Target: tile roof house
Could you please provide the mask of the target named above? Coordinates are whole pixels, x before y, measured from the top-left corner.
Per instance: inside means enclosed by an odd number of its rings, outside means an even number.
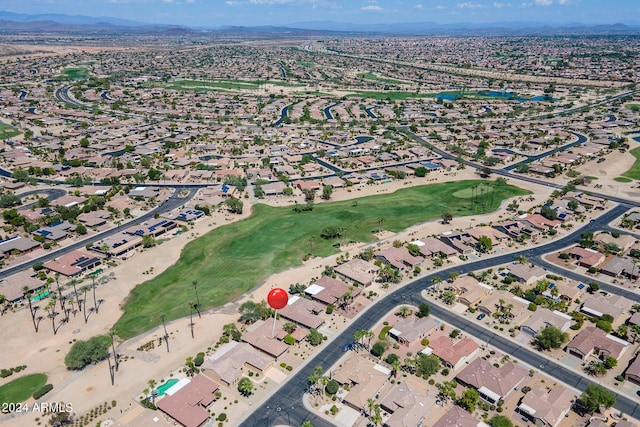
[[[640,357],[636,356],[635,358],[627,368],[624,373],[625,379],[635,384],[640,386]]]
[[[493,227],[502,232],[508,236],[512,238],[518,238],[522,236],[531,237],[537,236],[540,232],[534,228],[529,226],[525,223],[521,221],[506,221],[493,225]]]
[[[456,370],[467,364],[478,352],[480,347],[477,342],[467,337],[457,340],[453,340],[449,337],[445,335],[441,335],[431,338],[428,347],[421,351],[427,354],[433,354],[440,358],[444,365],[454,370]]]
[[[511,319],[515,317],[514,313],[521,313],[527,310],[530,302],[514,295],[510,292],[505,290],[495,290],[492,292],[479,302],[477,307],[479,311],[489,316],[499,315],[500,314]]]
[[[528,264],[515,263],[507,266],[507,271],[512,277],[520,282],[525,284],[530,285],[540,280],[545,278],[546,274],[546,270],[538,266],[532,266]]]
[[[67,277],[75,276],[80,274],[101,264],[102,259],[86,252],[78,250],[74,250],[55,259],[44,263],[44,267],[49,270]]]
[[[162,411],[181,424],[186,427],[197,427],[203,425],[209,419],[210,415],[206,408],[217,399],[215,392],[219,388],[217,384],[205,376],[200,374],[193,377],[190,382],[171,395],[166,395],[156,402],[157,407]]]
[[[409,252],[406,247],[394,248],[396,247],[392,247],[375,253],[375,257],[383,262],[390,264],[394,268],[398,270],[404,270],[407,268],[413,268],[418,265],[423,261],[424,258],[412,256]]]
[[[0,241],[0,254],[8,254],[12,253],[16,251],[20,253],[26,253],[36,249],[40,247],[40,243],[28,237],[24,237],[17,235]]]
[[[349,391],[344,398],[344,403],[356,410],[360,411],[365,409],[367,400],[377,394],[389,378],[390,371],[386,368],[373,362],[367,358],[360,357],[355,352],[350,352],[350,356],[336,371],[332,372],[331,378],[343,385],[349,384]]]
[[[456,375],[456,380],[465,386],[475,388],[479,393],[481,398],[492,404],[497,403],[499,399],[504,399],[510,395],[514,388],[521,384],[528,375],[528,371],[524,368],[516,364],[512,360],[507,362],[499,368],[495,368],[491,363],[485,360],[477,358]]]
[[[637,240],[635,237],[629,234],[622,233],[615,237],[609,233],[604,232],[599,234],[594,238],[594,242],[601,246],[605,246],[608,244],[614,244],[619,247],[623,251],[628,250]]]
[[[570,354],[582,360],[584,360],[593,354],[598,357],[610,356],[618,359],[623,355],[629,346],[628,342],[608,334],[604,331],[594,326],[587,326],[576,335],[566,346],[566,351]]]
[[[458,301],[470,307],[474,305],[490,294],[493,289],[492,287],[479,282],[478,280],[470,276],[460,276],[451,283],[446,285],[446,288],[451,290],[458,295]]]
[[[334,268],[334,272],[339,276],[346,279],[351,280],[366,287],[371,285],[377,276],[379,268],[372,263],[370,263],[359,258],[353,258],[353,259]]]
[[[612,255],[605,260],[600,267],[600,272],[613,277],[623,276],[632,279],[637,279],[640,275],[638,266],[630,259],[621,257],[616,255]]]
[[[42,227],[30,233],[35,236],[40,236],[47,240],[54,241],[59,241],[67,237],[70,230],[75,229],[74,225],[68,222],[64,221],[48,226]]]
[[[581,305],[580,310],[581,311],[591,316],[601,317],[605,314],[611,315],[615,320],[621,316],[629,310],[631,306],[631,301],[619,295],[609,295],[608,297],[603,295],[594,295],[586,298]]]
[[[542,231],[558,227],[562,222],[558,220],[550,220],[539,214],[526,214],[517,218],[517,220],[528,224],[532,227]]]
[[[493,227],[489,226],[480,226],[467,229],[468,234],[472,236],[477,242],[481,236],[485,236],[490,237],[494,245],[498,245],[504,240],[510,238],[507,234]]]
[[[275,359],[246,343],[232,341],[219,348],[217,351],[207,358],[201,367],[202,371],[210,371],[215,377],[215,378],[228,386],[235,384],[240,380],[245,370],[251,370],[263,373],[273,365]]]
[[[485,423],[478,420],[471,414],[462,408],[456,405],[454,405],[448,410],[446,414],[433,424],[433,427],[490,427]]]
[[[462,254],[470,254],[474,252],[476,245],[476,241],[469,233],[463,232],[458,232],[456,233],[449,233],[443,234],[440,238],[443,242],[452,247]]]
[[[427,336],[438,324],[431,316],[419,318],[411,316],[399,320],[388,333],[389,337],[406,346],[409,346],[414,343],[418,342]]]
[[[564,332],[573,324],[572,317],[556,310],[552,311],[546,308],[538,308],[527,320],[520,325],[520,331],[528,334],[535,338],[539,332],[548,326],[552,326]]]
[[[11,303],[17,302],[23,300],[25,296],[23,289],[26,286],[30,292],[37,292],[45,287],[45,283],[30,274],[36,274],[30,269],[28,270],[24,270],[9,276],[0,280],[0,294],[5,296],[6,300]]]
[[[597,266],[605,260],[605,255],[599,252],[592,249],[576,246],[571,249],[568,253],[570,257],[577,260],[580,266],[588,268]]]
[[[435,407],[436,401],[435,396],[429,395],[424,385],[412,379],[408,379],[401,384],[391,390],[389,394],[380,401],[380,405],[383,410],[392,415],[385,421],[384,426],[390,427],[403,426],[416,426],[428,416],[430,410]]]
[[[289,350],[289,346],[272,335],[272,322],[262,321],[254,323],[252,330],[245,332],[242,337],[242,340],[276,359],[285,353]],[[279,321],[275,323],[282,323]]]
[[[263,191],[266,196],[280,195],[284,194],[284,191],[287,186],[284,182],[280,181],[270,183],[261,185]]]
[[[430,258],[445,257],[452,256],[458,253],[456,249],[448,245],[442,241],[436,238],[432,237],[428,237],[428,238],[413,242],[412,243],[416,244],[419,248],[421,255],[426,258]]]
[[[316,315],[325,310],[325,306],[316,301],[303,298],[296,295],[289,298],[287,305],[278,311],[278,313],[281,317],[292,321],[311,329],[318,329],[325,321],[320,317]]]
[[[573,392],[563,386],[557,386],[549,390],[545,388],[539,387],[534,388],[524,395],[517,408],[518,412],[534,422],[535,426],[544,427],[557,427],[568,412],[576,398]]]
[[[109,256],[121,257],[131,251],[133,251],[138,247],[142,245],[142,236],[129,234],[124,232],[120,232],[106,237],[101,240],[96,242],[91,248],[91,250]]]
[[[322,276],[311,285],[305,289],[305,293],[310,296],[315,300],[319,301],[325,304],[338,304],[343,296],[348,293],[350,293],[353,299],[361,293],[361,289],[356,287],[349,286],[340,280],[327,276]]]

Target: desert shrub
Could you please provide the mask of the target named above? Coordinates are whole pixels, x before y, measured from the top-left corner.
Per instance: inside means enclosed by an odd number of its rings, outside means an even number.
[[[34,392],[33,394],[33,398],[37,400],[46,394],[53,389],[53,385],[51,384],[46,384],[39,389]]]

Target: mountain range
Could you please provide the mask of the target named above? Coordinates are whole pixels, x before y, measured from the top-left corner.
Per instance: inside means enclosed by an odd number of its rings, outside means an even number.
[[[581,35],[600,34],[623,35],[640,35],[640,26],[620,24],[604,25],[586,25],[578,23],[569,23],[561,25],[553,25],[537,22],[500,22],[484,24],[472,23],[439,24],[435,22],[422,22],[374,24],[358,24],[321,21],[296,22],[286,26],[260,26],[246,27],[240,26],[202,27],[189,27],[177,25],[160,25],[110,17],[96,17],[80,15],[52,14],[22,14],[0,11],[0,32],[56,32],[125,34],[129,33],[142,34],[230,36],[262,36],[267,35],[275,37],[312,36],[325,34],[380,35],[556,35]]]

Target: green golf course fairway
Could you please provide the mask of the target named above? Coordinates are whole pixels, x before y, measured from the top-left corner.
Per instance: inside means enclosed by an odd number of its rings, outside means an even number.
[[[114,326],[117,335],[126,340],[161,324],[161,314],[170,320],[188,316],[190,312],[189,303],[196,303],[196,296],[192,282],[196,280],[201,310],[223,305],[253,288],[269,275],[300,264],[306,254],[322,257],[338,252],[332,244],[351,241],[370,242],[376,240],[374,233],[378,230],[381,217],[384,230],[397,232],[419,223],[440,218],[443,212],[449,212],[455,217],[484,213],[496,210],[504,199],[530,193],[515,186],[494,183],[494,192],[488,191],[487,180],[469,180],[406,188],[390,194],[372,196],[345,201],[315,204],[312,211],[296,213],[291,206],[275,208],[260,204],[254,206],[251,217],[215,229],[185,246],[178,261],[156,277],[135,287],[127,298],[123,315]],[[344,229],[342,238],[327,240],[322,238],[321,233],[328,225]],[[479,200],[478,191],[474,192],[476,204],[470,187],[481,185],[485,189],[483,205]],[[291,283],[282,283],[282,287],[287,288]]]
[[[43,374],[31,374],[16,379],[1,386],[0,387],[0,403],[19,403],[24,401],[31,397],[33,393],[45,385],[47,380],[47,376]]]
[[[634,163],[631,168],[621,175],[625,177],[630,178],[636,180],[640,180],[640,147],[637,147],[629,151],[636,159]]]

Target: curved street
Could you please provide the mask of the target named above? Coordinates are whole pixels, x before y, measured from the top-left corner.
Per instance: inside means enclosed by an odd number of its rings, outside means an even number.
[[[87,238],[73,243],[56,250],[14,266],[5,268],[0,273],[0,280],[18,272],[26,269],[38,262],[45,262],[77,249],[84,248],[87,244],[96,242],[110,235],[124,230],[136,224],[152,219],[157,214],[161,214],[179,207],[195,196],[197,189],[191,189],[185,197],[178,197],[178,190],[165,202],[154,209],[147,212],[143,215],[135,218],[118,226],[109,229]]]
[[[307,410],[301,401],[308,386],[307,378],[313,373],[313,368],[319,365],[328,370],[344,354],[342,350],[343,345],[352,342],[354,332],[362,329],[371,329],[379,320],[382,313],[387,313],[398,305],[407,304],[417,305],[424,300],[421,295],[422,291],[431,286],[434,276],[447,277],[449,272],[458,272],[464,274],[477,270],[482,270],[513,261],[520,255],[537,260],[546,253],[557,251],[580,240],[580,234],[585,231],[596,231],[624,213],[629,209],[629,205],[618,205],[591,222],[584,225],[563,238],[541,245],[444,269],[420,278],[396,290],[381,298],[355,319],[318,354],[308,361],[258,408],[243,421],[242,426],[266,426],[285,425],[296,426],[309,419],[315,427],[332,426],[330,422]],[[493,346],[499,350],[508,354],[583,392],[589,384],[598,384],[578,372],[569,369],[549,359],[532,349],[524,347],[471,321],[464,317],[436,305],[432,305],[431,314],[435,316],[481,341]],[[616,393],[617,400],[615,408],[635,418],[640,418],[638,403],[627,397]],[[640,302],[640,295],[610,285],[602,284],[603,289],[620,294],[636,302]],[[566,271],[552,264],[547,263],[546,268],[564,275]]]

